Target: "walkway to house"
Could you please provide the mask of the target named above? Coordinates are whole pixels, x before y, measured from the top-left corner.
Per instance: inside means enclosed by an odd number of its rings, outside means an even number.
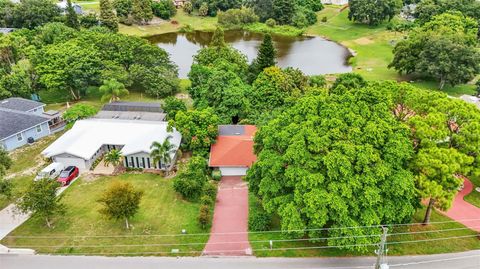
[[[238,256],[251,255],[251,247],[248,241],[248,189],[247,185],[240,176],[228,176],[221,179],[217,196],[210,238],[205,247],[202,255],[221,256]]]
[[[464,187],[457,195],[454,200],[451,208],[447,211],[442,213],[450,218],[459,222],[473,230],[480,232],[480,208],[477,207],[465,201],[464,198],[467,195],[473,190],[473,185],[471,181],[466,178],[464,180]],[[469,220],[475,220],[473,221],[467,221]]]
[[[114,173],[115,169],[115,168],[111,163],[109,166],[105,166],[104,159],[102,159],[93,170],[93,174],[98,175],[111,175]]]

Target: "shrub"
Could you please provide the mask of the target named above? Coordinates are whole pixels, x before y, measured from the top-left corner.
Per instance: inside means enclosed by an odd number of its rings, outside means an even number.
[[[309,86],[314,87],[322,88],[326,86],[326,80],[324,76],[322,75],[314,75],[309,77],[309,81],[308,82]]]
[[[213,171],[212,172],[212,179],[216,181],[219,181],[221,178],[222,177],[221,172],[220,170],[215,170]]]
[[[99,21],[96,13],[90,13],[90,14],[84,15],[80,17],[80,25],[85,28],[89,28],[100,25],[99,24]]]
[[[186,14],[191,14],[193,10],[193,6],[191,2],[186,2],[183,7],[184,12],[188,13]]]
[[[271,225],[271,215],[267,212],[262,209],[256,208],[255,209],[251,209],[250,212],[248,222],[248,226],[250,231],[266,231],[270,229]]]
[[[479,96],[480,98],[480,78],[476,83],[476,88],[477,96]]]
[[[204,17],[208,15],[208,4],[205,2],[203,2],[200,7],[198,11],[199,16],[204,16]]]
[[[132,14],[133,2],[132,0],[114,0],[112,4],[116,12],[117,17],[121,18],[123,17],[127,17]]]
[[[198,219],[199,223],[204,230],[210,224],[211,218],[211,211],[209,206],[207,205],[202,205],[200,208]]]
[[[162,109],[167,113],[168,119],[175,119],[175,116],[178,111],[187,111],[187,108],[185,104],[182,100],[172,96],[170,96],[165,99],[164,104],[162,104]]]
[[[4,179],[0,179],[0,194],[8,199],[10,199],[12,195],[13,185],[13,184],[10,180]]]
[[[224,12],[218,12],[218,23],[223,26],[229,28],[240,28],[244,25],[253,23],[258,21],[258,17],[252,9],[243,7],[240,9],[230,9]]]
[[[176,9],[174,4],[173,1],[169,0],[162,0],[158,1],[152,2],[152,10],[155,15],[156,16],[166,20],[169,19],[176,14]]]
[[[95,115],[98,111],[98,109],[90,105],[84,104],[77,104],[67,109],[63,114],[63,118],[68,122],[73,122],[77,120],[87,118]]]
[[[186,24],[186,25],[181,26],[179,30],[180,33],[190,33],[194,31],[194,29],[190,24]]]
[[[216,197],[218,189],[216,185],[211,183],[208,183],[203,186],[203,188],[202,193],[207,196],[211,198],[214,202],[216,199]]]
[[[214,203],[214,201],[211,197],[207,195],[203,195],[200,199],[201,206],[202,205],[212,206]]]
[[[275,27],[277,23],[276,23],[275,19],[271,18],[269,20],[268,18],[265,22],[266,25],[270,27]]]
[[[321,22],[327,22],[327,20],[328,20],[326,16],[323,16],[321,20]]]
[[[207,181],[207,163],[205,159],[201,157],[193,157],[189,161],[185,170],[180,172],[173,182],[173,187],[175,191],[181,194],[183,198],[193,201],[198,199],[203,192],[203,191]]]

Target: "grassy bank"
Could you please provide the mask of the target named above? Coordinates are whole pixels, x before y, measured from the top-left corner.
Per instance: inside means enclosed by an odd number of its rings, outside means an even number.
[[[12,247],[30,247],[41,253],[70,254],[91,254],[112,255],[119,253],[142,255],[167,255],[174,249],[178,249],[180,252],[201,251],[208,237],[207,235],[199,236],[181,235],[182,229],[186,229],[187,233],[204,233],[209,232],[199,228],[197,221],[199,204],[184,201],[175,193],[172,187],[172,180],[163,178],[158,175],[148,174],[124,174],[119,176],[111,177],[89,178],[84,177],[78,180],[65,192],[63,201],[65,205],[66,215],[55,219],[54,228],[48,229],[45,225],[43,220],[34,216],[9,236],[34,236],[34,238],[22,238],[8,237],[0,243]],[[109,183],[114,180],[125,181],[129,182],[144,192],[139,212],[131,221],[132,229],[126,230],[123,221],[108,220],[98,212],[100,205],[96,202]],[[165,234],[175,234],[180,236],[157,236]],[[192,245],[177,245],[185,243],[195,243]],[[188,255],[198,255],[197,252]]]
[[[388,236],[388,243],[389,255],[409,255],[432,254],[464,251],[476,249],[480,249],[480,240],[474,237],[475,232],[458,223],[451,222],[449,223],[441,223],[424,226],[420,225],[396,227],[392,230],[389,230],[389,234],[396,233],[402,233],[402,234]],[[306,240],[300,241],[284,241],[293,239],[278,232],[262,233],[251,233],[249,237],[255,255],[261,257],[294,257],[343,256],[372,256],[376,247],[369,247],[368,252],[362,253],[342,250],[338,248],[325,248],[327,245],[327,240],[321,240],[315,243]],[[452,220],[436,212],[433,212],[431,222],[443,222]],[[412,223],[420,223],[423,219],[425,210],[424,208],[417,211],[412,220]],[[450,240],[424,241],[427,240],[458,236],[468,236],[470,237]],[[280,230],[279,220],[275,218],[273,219],[271,231]],[[258,206],[254,198],[250,195],[250,207]],[[273,240],[273,249],[270,250],[269,240]],[[417,241],[422,239],[422,242],[413,242],[409,243],[406,241]],[[437,230],[450,230],[448,231],[435,231]],[[431,231],[433,232],[423,233],[426,231]],[[403,243],[394,243],[396,242],[405,242]]]
[[[470,178],[470,179],[473,184],[473,190],[471,193],[464,197],[464,200],[470,203],[475,206],[480,208],[480,192],[476,192],[475,188],[480,187],[480,176],[474,176]]]

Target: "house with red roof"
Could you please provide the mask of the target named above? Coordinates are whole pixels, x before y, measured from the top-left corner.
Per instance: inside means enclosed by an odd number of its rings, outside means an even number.
[[[211,147],[209,162],[209,166],[213,168],[218,168],[221,172],[222,176],[244,176],[248,170],[256,160],[253,148],[254,143],[253,138],[257,129],[256,126],[250,125],[219,125],[219,134],[215,143]]]

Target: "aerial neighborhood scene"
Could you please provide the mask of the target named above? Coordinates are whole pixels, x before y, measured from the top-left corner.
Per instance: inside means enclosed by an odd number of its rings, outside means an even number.
[[[281,268],[351,268],[480,269],[480,0],[45,0],[0,0],[0,269],[33,268]]]

